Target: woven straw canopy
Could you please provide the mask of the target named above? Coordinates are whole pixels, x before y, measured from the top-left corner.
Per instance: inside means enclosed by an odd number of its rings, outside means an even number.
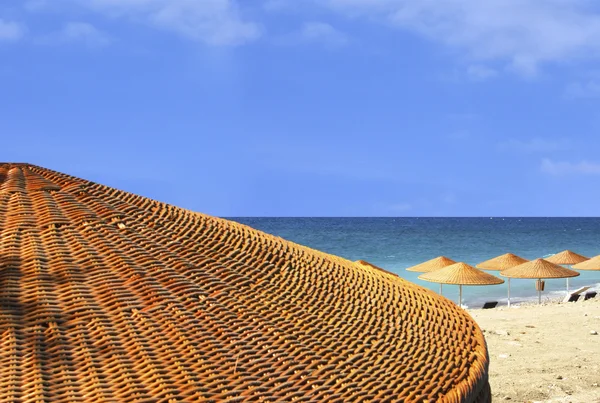
[[[571,265],[583,262],[590,259],[589,258],[578,254],[569,250],[566,250],[544,259],[547,261],[555,264],[564,265]]]
[[[578,270],[600,270],[600,255],[599,255],[590,259],[574,265],[571,267]]]
[[[525,263],[503,271],[499,275],[512,278],[534,279],[557,278],[567,278],[579,276],[579,273],[573,270],[568,269],[556,264],[549,262],[544,259],[538,259]]]
[[[528,260],[511,253],[507,253],[502,255],[501,255],[483,262],[479,263],[476,267],[480,269],[489,270],[505,270],[527,262]]]
[[[460,262],[438,270],[420,275],[418,278],[424,280],[444,284],[467,285],[494,285],[503,283],[505,281],[492,275],[481,271],[463,262]]]
[[[32,165],[0,163],[0,402],[169,402],[322,401],[489,402],[488,357],[484,337],[472,318],[451,302],[394,275],[282,240],[233,222],[196,213]]]
[[[444,256],[440,256],[435,258],[419,264],[406,269],[407,271],[418,272],[429,272],[437,270],[456,263],[455,261]]]

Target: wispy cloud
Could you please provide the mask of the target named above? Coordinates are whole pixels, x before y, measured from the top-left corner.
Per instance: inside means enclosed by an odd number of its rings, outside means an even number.
[[[89,23],[81,22],[70,22],[63,27],[62,35],[67,41],[78,42],[82,42],[90,46],[100,46],[107,45],[110,41],[107,35],[102,32]]]
[[[7,21],[0,18],[0,42],[5,41],[16,41],[22,38],[25,34],[26,30],[24,26],[16,22],[11,21]]]
[[[89,47],[101,47],[107,45],[111,42],[109,36],[92,25],[84,22],[70,22],[65,24],[61,30],[57,32],[48,34],[37,39],[37,43],[48,45],[73,44],[82,44]]]
[[[456,194],[453,192],[447,192],[442,195],[442,201],[447,204],[454,204],[458,202],[458,198]]]
[[[451,132],[446,135],[446,138],[453,141],[461,141],[470,139],[472,135],[470,131],[469,130],[461,129],[463,130],[459,130],[453,131]]]
[[[506,151],[522,153],[544,153],[565,150],[571,146],[568,141],[563,139],[557,140],[553,140],[537,137],[527,140],[509,139],[498,144],[498,148],[503,151]]]
[[[346,35],[329,24],[321,22],[308,22],[303,25],[301,32],[301,36],[307,41],[316,42],[330,46],[342,46],[348,44],[348,39]]]
[[[313,22],[306,22],[298,29],[289,33],[274,38],[273,42],[282,45],[290,46],[306,44],[317,45],[329,48],[338,48],[346,46],[350,42],[348,36],[344,33],[331,25],[323,22],[311,21]]]
[[[412,210],[413,207],[412,204],[404,202],[400,202],[402,203],[396,203],[392,204],[387,207],[387,211],[390,213],[397,213],[406,212]]]
[[[465,122],[469,122],[477,120],[480,116],[478,114],[470,112],[450,112],[452,113],[447,113],[445,117],[450,120],[454,121]]]
[[[496,70],[483,65],[475,64],[468,67],[467,72],[468,76],[472,79],[476,81],[484,81],[494,77],[498,75],[498,73]]]
[[[51,2],[43,0],[29,1],[29,9],[33,11],[42,11],[46,9],[69,6],[82,8],[94,11],[109,18],[126,20],[133,23],[142,23],[163,30],[173,32],[189,39],[215,46],[226,45],[239,45],[257,39],[261,33],[260,27],[257,23],[244,20],[241,15],[237,2],[233,0],[109,0],[58,0]]]
[[[559,62],[576,58],[597,58],[600,54],[600,14],[592,9],[593,3],[586,0],[543,0],[452,0],[448,1],[430,0],[383,0],[376,2],[369,0],[329,0],[325,3],[331,8],[352,18],[365,18],[378,21],[404,29],[456,49],[465,50],[470,60],[475,60],[500,63],[504,68],[513,70],[525,76],[536,75],[540,65],[546,62]]]
[[[543,173],[549,174],[554,176],[577,175],[600,175],[600,163],[589,162],[584,160],[579,162],[554,161],[550,159],[546,158],[542,160],[540,168]]]
[[[600,97],[600,81],[593,79],[583,82],[575,82],[571,83],[566,87],[565,92],[566,97],[570,99],[591,98],[595,98]]]

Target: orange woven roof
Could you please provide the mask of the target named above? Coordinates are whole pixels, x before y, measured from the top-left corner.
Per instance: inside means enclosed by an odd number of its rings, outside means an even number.
[[[444,284],[467,285],[494,285],[504,283],[504,280],[501,279],[477,269],[463,262],[454,264],[438,270],[422,274],[417,278],[424,280]]]
[[[600,255],[599,255],[592,258],[577,264],[576,264],[571,267],[578,270],[600,270]]]
[[[505,277],[518,278],[530,278],[534,279],[549,278],[566,278],[579,276],[579,273],[573,270],[568,269],[556,264],[549,262],[544,259],[536,259],[503,271],[499,274]]]
[[[418,272],[429,272],[441,269],[442,268],[456,263],[455,261],[444,256],[440,256],[435,258],[419,264],[406,269],[407,271]]]
[[[590,259],[589,258],[578,254],[569,250],[566,250],[544,259],[549,262],[561,265],[571,265],[583,262]]]
[[[196,213],[32,165],[0,163],[0,402],[112,402],[327,401],[331,402],[392,401],[489,402],[488,357],[483,334],[469,315],[451,302],[394,275],[286,241],[233,222]]]
[[[505,270],[517,266],[526,262],[528,262],[528,260],[511,253],[507,253],[480,263],[475,267],[486,270]]]

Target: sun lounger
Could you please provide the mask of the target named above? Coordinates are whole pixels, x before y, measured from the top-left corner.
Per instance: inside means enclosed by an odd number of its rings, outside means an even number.
[[[567,294],[564,299],[563,302],[576,302],[579,298],[583,292],[587,291],[590,287],[591,286],[584,286]]]
[[[494,308],[498,305],[498,301],[488,301],[487,303],[486,301],[482,307],[482,309],[490,309]]]
[[[577,302],[579,300],[580,296],[579,294],[572,294],[565,297],[566,302]],[[567,298],[568,296],[568,300]]]
[[[589,291],[591,292],[587,292],[584,296],[584,300],[589,300],[587,299],[595,298],[597,294],[597,292],[595,291]]]

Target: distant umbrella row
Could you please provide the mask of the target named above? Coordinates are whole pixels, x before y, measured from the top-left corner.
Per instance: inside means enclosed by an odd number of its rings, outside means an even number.
[[[508,303],[510,307],[510,278],[527,279],[535,279],[538,293],[538,300],[541,304],[541,292],[544,288],[543,279],[567,278],[567,292],[568,290],[568,278],[579,276],[577,271],[561,266],[566,265],[578,270],[600,270],[600,255],[590,259],[571,251],[567,250],[546,258],[541,258],[529,261],[511,253],[507,253],[480,263],[475,268],[463,262],[457,262],[445,256],[441,256],[411,267],[406,270],[425,273],[417,278],[440,284],[440,295],[442,291],[442,284],[451,284],[459,286],[459,305],[462,305],[462,285],[496,285],[504,283],[504,280],[478,269],[500,271],[500,276],[508,278]]]

